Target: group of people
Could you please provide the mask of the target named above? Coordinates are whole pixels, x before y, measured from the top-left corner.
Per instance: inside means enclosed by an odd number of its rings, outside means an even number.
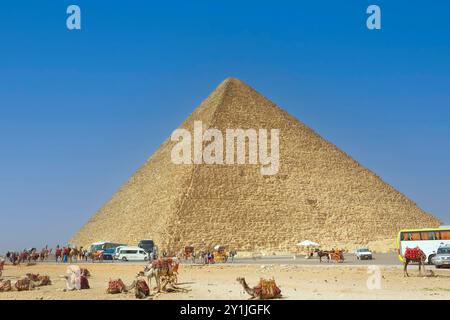
[[[62,248],[58,245],[57,244],[55,251],[55,260],[56,262],[71,263],[74,261],[73,260],[79,261],[83,261],[83,260],[87,261],[89,256],[89,252],[81,246],[79,249],[75,246],[76,247],[63,246]]]
[[[213,264],[216,262],[215,259],[214,252],[210,251],[206,251],[208,252],[202,252],[200,253],[200,257],[201,261],[205,264]],[[232,264],[234,261],[234,257],[235,257],[237,253],[235,250],[231,250],[229,253],[229,256],[231,259]],[[224,261],[225,263],[228,259],[228,255]],[[219,258],[219,262],[221,262],[220,260]]]
[[[209,251],[201,254],[201,259],[202,259],[204,264],[211,264],[215,263],[214,258],[214,253],[210,251]]]

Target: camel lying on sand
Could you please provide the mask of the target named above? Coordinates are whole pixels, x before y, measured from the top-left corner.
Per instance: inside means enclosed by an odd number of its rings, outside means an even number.
[[[107,293],[111,294],[126,293],[133,289],[134,289],[136,298],[141,299],[147,298],[150,294],[150,290],[147,284],[139,273],[136,278],[130,286],[126,286],[120,278],[115,280],[110,279],[108,286]]]
[[[248,299],[273,299],[282,297],[281,291],[276,284],[274,280],[261,279],[258,285],[252,288],[250,288],[246,282],[245,278],[239,276],[236,280],[241,284],[245,292],[247,292],[251,297]]]

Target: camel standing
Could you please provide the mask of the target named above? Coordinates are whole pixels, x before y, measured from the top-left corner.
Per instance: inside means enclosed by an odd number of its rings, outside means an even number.
[[[317,250],[317,254],[319,258],[320,264],[322,261],[322,257],[326,257],[328,262],[330,261],[330,252],[328,251],[319,250],[318,252]]]
[[[16,263],[18,259],[19,254],[16,252],[10,252],[8,251],[6,255],[6,258],[10,260],[10,262],[14,265],[16,265]]]
[[[332,250],[329,254],[329,259],[332,259],[330,260],[337,263],[340,262],[344,262],[344,250]]]
[[[29,257],[29,261],[30,263],[32,259],[34,263],[35,262],[40,258],[40,253],[36,252],[36,250],[34,250],[30,253]]]
[[[44,250],[43,248],[39,254],[40,261],[42,262],[48,259],[49,254],[52,252],[52,249],[49,250],[48,248],[44,248]]]
[[[31,261],[31,254],[27,251],[23,250],[25,251],[21,252],[18,256],[17,263],[19,266],[21,262],[26,262],[26,260],[29,264]]]
[[[409,277],[409,275],[407,271],[408,264],[411,262],[417,262],[419,265],[419,274],[422,275],[422,266],[425,273],[425,262],[427,258],[424,252],[418,247],[415,248],[406,248],[403,258],[404,262],[404,276]]]
[[[69,257],[69,263],[72,263],[73,261],[78,262],[79,250],[75,247],[70,250]]]

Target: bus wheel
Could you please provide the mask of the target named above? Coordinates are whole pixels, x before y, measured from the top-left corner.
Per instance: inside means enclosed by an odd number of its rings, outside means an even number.
[[[435,254],[431,254],[428,258],[428,264],[432,265],[433,264],[432,261],[433,257],[434,259]]]
[[[122,261],[126,262],[128,260],[126,259],[128,258],[124,257],[123,256]]]

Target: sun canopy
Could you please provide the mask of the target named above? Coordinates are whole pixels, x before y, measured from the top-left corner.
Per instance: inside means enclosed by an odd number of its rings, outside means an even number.
[[[318,246],[319,244],[315,242],[309,240],[305,240],[305,241],[300,242],[296,245],[299,246]]]

